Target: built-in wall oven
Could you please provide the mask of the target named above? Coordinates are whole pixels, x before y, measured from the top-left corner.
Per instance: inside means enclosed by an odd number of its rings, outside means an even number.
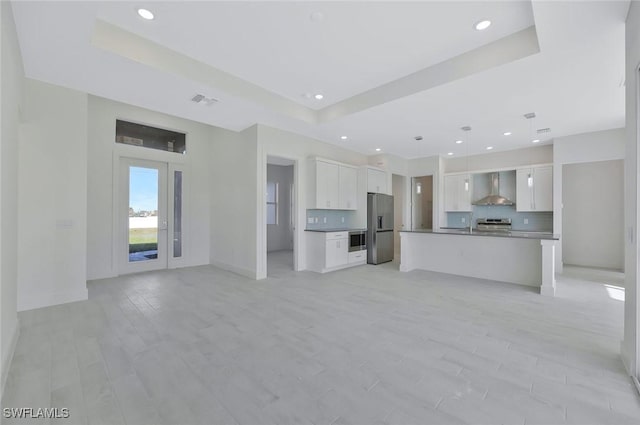
[[[366,231],[349,231],[349,252],[359,251],[366,250]]]

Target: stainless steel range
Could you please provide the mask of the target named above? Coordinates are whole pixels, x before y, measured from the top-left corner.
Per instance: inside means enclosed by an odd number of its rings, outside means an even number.
[[[485,218],[483,219],[477,219],[476,223],[477,225],[477,230],[484,231],[511,231],[512,225],[511,226],[512,221],[508,218]]]

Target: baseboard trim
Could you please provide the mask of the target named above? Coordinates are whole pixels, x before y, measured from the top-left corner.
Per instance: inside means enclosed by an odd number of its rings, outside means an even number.
[[[62,292],[47,294],[29,294],[22,297],[18,301],[18,312],[30,310],[73,302],[88,300],[88,291],[85,284],[85,287],[74,291]]]
[[[9,344],[9,348],[3,356],[1,367],[2,372],[0,379],[0,401],[4,393],[5,386],[8,376],[9,369],[14,356],[15,350],[19,336],[20,332],[19,320],[16,320],[14,328],[12,332],[11,339]]]
[[[218,261],[212,260],[210,264],[215,267],[237,274],[257,281],[258,277],[256,271],[239,267],[226,263]]]

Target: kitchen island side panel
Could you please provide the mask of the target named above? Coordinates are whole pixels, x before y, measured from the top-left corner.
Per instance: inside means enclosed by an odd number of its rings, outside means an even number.
[[[542,251],[539,239],[507,238],[484,236],[466,236],[429,233],[423,233],[401,232],[401,258],[400,271],[405,272],[417,269],[506,282],[538,287],[542,285]]]

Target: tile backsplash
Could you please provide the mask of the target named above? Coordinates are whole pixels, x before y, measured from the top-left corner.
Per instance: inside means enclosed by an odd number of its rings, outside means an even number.
[[[356,220],[356,212],[348,210],[333,210],[311,209],[307,209],[306,214],[306,222],[305,229],[320,229],[343,228],[354,228]]]
[[[521,231],[536,231],[553,232],[553,212],[517,212],[515,206],[473,206],[473,225],[475,228],[477,219],[486,218],[510,218],[512,221],[512,230]],[[447,227],[460,228],[468,227],[470,213],[464,212],[449,212],[447,215]],[[464,217],[465,223],[461,222]]]

